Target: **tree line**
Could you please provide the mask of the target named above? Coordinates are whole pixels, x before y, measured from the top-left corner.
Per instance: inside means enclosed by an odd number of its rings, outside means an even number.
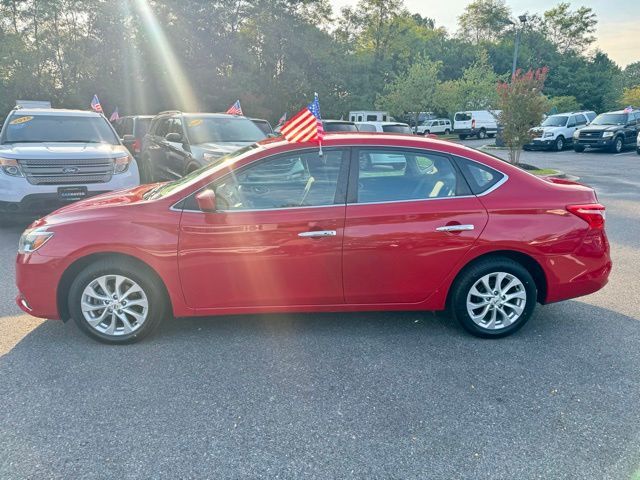
[[[333,12],[328,0],[0,0],[0,116],[4,116],[17,99],[51,100],[56,107],[87,108],[92,95],[97,93],[107,114],[118,105],[120,114],[151,113],[168,109],[191,111],[223,111],[239,97],[247,115],[275,120],[285,112],[294,113],[318,91],[325,118],[338,118],[354,109],[388,108],[395,116],[417,110],[449,114],[460,109],[492,107],[498,99],[497,83],[510,77],[516,29],[522,28],[518,67],[525,70],[549,67],[543,92],[558,110],[591,109],[599,112],[622,106],[640,87],[640,61],[621,69],[606,53],[593,49],[597,19],[590,7],[572,8],[568,2],[544,12],[530,12],[523,27],[503,0],[474,0],[459,18],[457,31],[447,31],[432,19],[408,12],[401,0],[361,0],[354,6]]]

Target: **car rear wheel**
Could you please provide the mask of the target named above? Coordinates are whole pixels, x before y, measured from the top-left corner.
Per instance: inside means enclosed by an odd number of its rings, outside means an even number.
[[[622,137],[619,136],[614,139],[614,142],[612,148],[612,152],[615,153],[621,153],[624,147],[624,143]]]
[[[82,331],[98,341],[114,344],[132,343],[138,341],[153,331],[165,316],[167,311],[167,300],[164,296],[164,289],[158,280],[147,274],[136,265],[121,261],[110,261],[102,260],[90,265],[78,275],[72,284],[68,294],[69,310],[72,317]]]
[[[480,129],[480,130],[477,135],[477,138],[480,139],[485,139],[487,135],[485,129]]]
[[[494,258],[480,261],[462,273],[455,283],[451,294],[451,308],[455,317],[467,331],[477,336],[487,338],[497,338],[509,335],[521,328],[529,319],[535,307],[537,292],[535,283],[530,273],[520,264],[508,258]]]
[[[461,134],[458,135],[460,140],[465,140],[467,137],[467,135]]]
[[[556,139],[554,146],[555,151],[557,151],[559,152],[563,150],[565,145],[564,137],[560,136]]]
[[[451,134],[450,133],[450,128],[449,130],[448,128],[444,130],[444,134],[447,135]]]

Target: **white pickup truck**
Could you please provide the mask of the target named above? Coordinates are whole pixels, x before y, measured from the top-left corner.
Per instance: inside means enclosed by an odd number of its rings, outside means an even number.
[[[0,133],[0,215],[9,216],[22,213],[37,214],[47,213],[66,203],[94,195],[139,185],[139,177],[137,164],[104,116],[96,112],[42,108],[17,108],[10,112]]]

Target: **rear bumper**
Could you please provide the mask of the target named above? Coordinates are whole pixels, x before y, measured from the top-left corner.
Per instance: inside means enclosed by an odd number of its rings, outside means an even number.
[[[572,254],[547,256],[539,260],[547,276],[547,291],[544,303],[551,303],[587,295],[598,291],[607,284],[612,268],[607,237],[603,231],[591,231],[587,236],[581,246]]]

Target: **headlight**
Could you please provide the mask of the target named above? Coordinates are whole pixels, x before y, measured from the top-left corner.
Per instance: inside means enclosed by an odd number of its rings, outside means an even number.
[[[552,137],[555,135],[551,132],[548,132],[544,134],[544,138]]]
[[[580,132],[581,131],[578,130],[574,131],[573,136],[574,139],[578,139],[579,137]]]
[[[130,154],[127,153],[115,158],[114,161],[114,174],[118,174],[123,173],[128,169],[129,165],[133,159]]]
[[[5,158],[0,157],[0,166],[4,172],[8,175],[13,176],[23,176],[19,165],[17,161],[18,160]]]
[[[41,227],[39,228],[29,229],[25,230],[20,238],[18,249],[19,253],[29,253],[34,252],[44,245],[54,234],[51,232],[47,231],[46,227]]]
[[[614,134],[614,132],[609,131],[605,131],[602,136],[604,137],[602,138],[608,138],[613,136]]]

